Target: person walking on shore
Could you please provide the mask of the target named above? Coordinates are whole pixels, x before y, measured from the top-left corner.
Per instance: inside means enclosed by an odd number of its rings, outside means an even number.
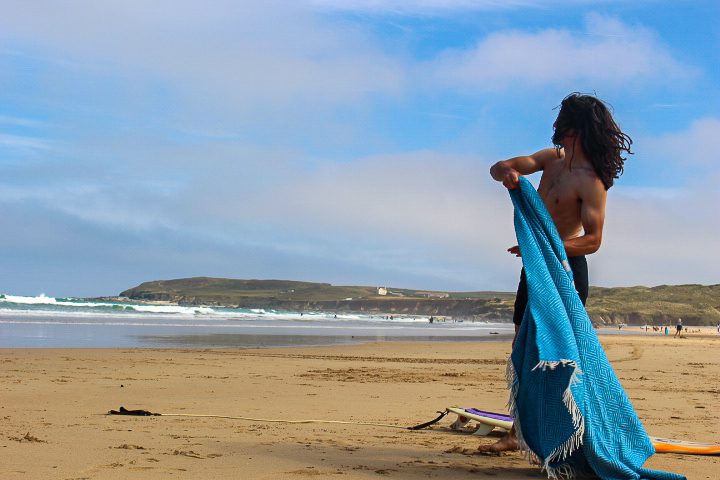
[[[680,318],[679,318],[676,324],[676,332],[674,336],[674,338],[680,336],[681,339],[682,337],[682,333],[681,333],[683,329],[682,319]]]
[[[544,149],[530,155],[516,157],[495,163],[490,170],[491,177],[509,189],[518,188],[520,176],[542,172],[538,191],[563,241],[579,297],[584,305],[588,295],[589,287],[587,262],[585,256],[594,253],[601,247],[607,192],[614,182],[623,172],[624,161],[623,152],[630,153],[631,138],[622,132],[614,120],[607,106],[600,100],[592,96],[573,93],[563,99],[558,116],[553,126],[554,132],[552,139],[555,148]],[[519,330],[528,301],[527,281],[523,270],[520,277],[514,309],[515,336]],[[492,445],[481,445],[477,450],[491,453],[519,449],[514,427],[508,434]],[[508,252],[520,257],[522,253],[517,245],[509,248]]]

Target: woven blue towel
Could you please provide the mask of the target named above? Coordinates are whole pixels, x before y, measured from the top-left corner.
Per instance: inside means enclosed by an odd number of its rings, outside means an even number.
[[[575,288],[563,243],[543,202],[529,181],[521,177],[519,188],[509,191],[515,208],[515,228],[527,280],[529,300],[508,366],[508,381],[511,393],[509,403],[521,448],[532,460],[541,464],[550,478],[567,477],[582,473],[593,473],[603,479],[683,479],[680,475],[643,469],[642,464],[656,452],[612,368],[601,346]]]

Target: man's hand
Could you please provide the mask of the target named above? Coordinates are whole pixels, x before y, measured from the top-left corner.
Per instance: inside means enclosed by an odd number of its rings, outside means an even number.
[[[502,176],[502,183],[506,188],[510,189],[514,189],[518,188],[520,173],[516,170],[511,168]]]
[[[519,246],[516,245],[507,249],[508,252],[515,255],[517,257],[521,257]]]

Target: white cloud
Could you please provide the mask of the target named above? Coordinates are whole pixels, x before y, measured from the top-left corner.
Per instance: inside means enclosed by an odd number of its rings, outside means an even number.
[[[22,135],[0,134],[0,147],[37,150],[44,150],[50,148],[49,144],[43,139]]]
[[[610,191],[603,245],[600,251],[591,257],[592,264],[591,281],[595,284],[608,286],[694,283],[715,284],[720,283],[720,274],[716,267],[720,262],[720,251],[714,247],[720,237],[720,216],[716,210],[720,202],[720,194],[716,183],[720,178],[701,180],[691,188],[684,188],[658,194],[650,190],[615,187]]]
[[[317,254],[342,256],[389,271],[405,271],[472,289],[474,285],[513,285],[517,278],[518,261],[504,251],[515,242],[512,224],[512,206],[506,191],[488,176],[488,163],[481,159],[428,151],[366,157],[341,167],[328,165],[312,172],[294,172],[291,181],[280,183],[293,186],[279,191],[271,190],[256,194],[254,218],[248,218],[248,212],[237,212],[244,222],[263,221],[276,222],[291,230],[299,242],[307,242]]]
[[[73,217],[93,225],[146,232],[164,228],[178,228],[182,219],[170,217],[164,209],[166,205],[157,184],[147,185],[127,185],[121,186],[110,184],[79,182],[71,180],[60,181],[40,186],[17,186],[0,183],[0,204],[18,211],[28,208],[40,207],[44,209]]]
[[[41,127],[46,126],[46,123],[38,120],[21,117],[4,115],[0,115],[0,124],[4,124],[13,126],[26,127]]]
[[[502,189],[490,192],[486,163],[468,157],[425,151],[374,156],[342,164],[324,163],[313,169],[296,168],[291,162],[275,164],[272,170],[275,178],[269,183],[263,182],[258,189],[248,184],[239,189],[236,179],[224,179],[213,176],[198,180],[189,196],[199,201],[198,212],[220,212],[226,222],[235,219],[238,223],[263,220],[311,232],[335,230],[370,236],[378,235],[437,242],[444,244],[485,244],[489,238],[483,227],[497,224],[492,217],[493,212],[509,206]],[[242,204],[249,194],[253,200],[253,208],[223,211],[218,204]],[[206,197],[201,193],[212,188],[215,194]]]
[[[654,176],[658,170],[668,172],[674,184],[670,187],[648,187],[626,186],[621,182],[609,191],[603,248],[592,257],[595,283],[608,286],[641,284],[646,285],[690,283],[720,284],[720,274],[716,267],[720,262],[720,251],[714,247],[720,237],[720,214],[717,207],[720,203],[720,164],[716,161],[720,145],[720,120],[711,117],[695,120],[686,130],[655,137],[637,139],[639,162],[633,165],[633,170],[639,170],[639,176]]]
[[[518,31],[502,31],[491,34],[477,43],[473,48],[448,50],[427,66],[428,76],[436,82],[472,91],[498,90],[556,85],[571,88],[582,81],[597,86],[626,86],[628,82],[664,82],[685,80],[695,72],[673,58],[666,46],[650,32],[642,27],[625,25],[618,20],[597,15],[588,15],[585,32],[577,32],[566,29],[547,29],[536,32]]]
[[[404,80],[401,66],[382,52],[370,35],[350,25],[325,22],[300,3],[279,1],[251,2],[219,1],[208,5],[190,1],[156,2],[149,3],[140,1],[108,2],[80,1],[62,4],[51,2],[12,2],[4,4],[0,25],[0,38],[13,45],[15,50],[26,50],[36,57],[43,53],[51,63],[63,58],[67,67],[104,76],[111,72],[119,72],[123,88],[141,90],[154,82],[163,82],[167,88],[201,101],[209,101],[230,108],[271,108],[287,104],[333,105],[339,102],[355,102],[372,93],[397,94]]]
[[[688,167],[720,170],[720,119],[712,117],[707,117],[693,121],[686,131],[670,133],[662,136],[643,139],[644,156],[667,163]]]
[[[104,76],[113,71],[118,75],[120,90],[142,94],[158,81],[172,94],[189,99],[197,105],[208,103],[242,116],[292,115],[297,110],[332,108],[345,104],[361,105],[371,95],[402,97],[423,85],[476,92],[509,88],[534,88],[550,85],[575,87],[580,80],[592,81],[594,86],[623,85],[629,81],[665,82],[682,79],[694,73],[674,58],[660,40],[644,28],[597,15],[589,15],[585,32],[551,28],[534,32],[510,30],[495,32],[478,41],[472,48],[449,50],[429,62],[418,62],[384,50],[374,33],[350,22],[338,22],[319,14],[303,2],[234,2],[227,0],[205,5],[190,1],[166,2],[101,2],[83,1],[61,4],[54,2],[10,2],[4,6],[0,24],[0,39],[35,58],[44,54],[46,61],[77,72]],[[427,1],[397,2],[396,8],[419,8],[462,9],[480,6],[506,8],[507,2]],[[338,5],[350,8],[381,8],[378,2],[349,2]],[[541,2],[511,2],[515,6],[540,5]],[[315,8],[329,7],[332,2],[316,2]]]

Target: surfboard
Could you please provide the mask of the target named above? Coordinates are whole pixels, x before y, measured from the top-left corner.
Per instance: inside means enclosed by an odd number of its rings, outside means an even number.
[[[505,430],[510,430],[513,422],[513,417],[505,414],[490,412],[472,408],[466,409],[452,406],[447,408],[447,411],[458,415],[457,420],[451,425],[451,429],[459,431],[467,431],[467,426],[472,419],[478,422],[477,427],[471,431],[475,435],[488,435],[495,427]]]
[[[707,455],[720,455],[720,445],[716,445],[704,443],[691,442],[682,440],[668,439],[656,437],[650,437],[657,453],[677,453],[684,454]]]
[[[506,431],[512,429],[513,417],[506,414],[485,411],[473,408],[468,409],[453,406],[445,409],[459,416],[450,428],[457,431],[463,431],[477,435],[487,435],[496,428]],[[720,455],[720,445],[654,437],[650,437],[657,453],[673,453],[703,455]],[[468,429],[468,425],[472,419],[477,422],[477,427]]]

